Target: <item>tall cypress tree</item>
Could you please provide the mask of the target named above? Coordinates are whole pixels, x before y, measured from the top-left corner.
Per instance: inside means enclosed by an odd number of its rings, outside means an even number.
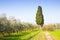
[[[43,13],[42,15],[42,10],[41,6],[38,6],[38,9],[36,15],[36,22],[39,26],[40,24],[42,28],[43,25],[44,23]]]

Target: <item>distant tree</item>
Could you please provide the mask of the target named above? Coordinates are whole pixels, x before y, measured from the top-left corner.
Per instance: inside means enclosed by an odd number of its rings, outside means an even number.
[[[36,15],[36,22],[39,26],[40,24],[42,28],[43,25],[44,23],[43,13],[42,15],[42,10],[41,6],[38,6],[38,9]]]
[[[5,28],[7,25],[7,17],[5,16],[1,16],[0,19],[0,32],[3,33],[5,29]]]

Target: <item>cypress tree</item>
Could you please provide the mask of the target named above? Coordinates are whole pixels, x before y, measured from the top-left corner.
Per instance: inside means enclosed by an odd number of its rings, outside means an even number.
[[[38,9],[36,15],[36,22],[39,26],[40,24],[42,28],[43,25],[44,23],[43,13],[42,15],[42,10],[41,6],[38,6]]]

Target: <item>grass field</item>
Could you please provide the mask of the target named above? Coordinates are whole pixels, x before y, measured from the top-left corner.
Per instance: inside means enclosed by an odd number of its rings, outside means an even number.
[[[45,37],[43,31],[40,31],[39,34],[38,34],[34,37],[30,40],[45,40]]]
[[[60,30],[54,30],[56,31],[51,31],[50,33],[56,40],[60,40]]]
[[[44,31],[36,30],[29,32],[21,32],[18,34],[13,33],[12,35],[9,35],[2,38],[0,38],[0,40],[45,40]],[[60,30],[56,30],[48,32],[52,35],[50,36],[53,36],[55,40],[60,40]]]
[[[31,32],[23,32],[19,34],[15,35],[12,35],[6,36],[2,38],[0,38],[0,40],[29,40],[40,32],[39,30],[35,30]]]

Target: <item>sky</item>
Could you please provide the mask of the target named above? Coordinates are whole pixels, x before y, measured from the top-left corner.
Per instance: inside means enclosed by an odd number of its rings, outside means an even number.
[[[20,20],[25,22],[36,23],[35,20],[36,15],[38,7],[39,6],[43,7],[42,8],[42,12],[44,16],[44,24],[58,23],[60,23],[60,0],[0,0],[0,15],[5,13],[7,16],[8,17],[9,16],[13,16],[17,19],[21,19]]]

